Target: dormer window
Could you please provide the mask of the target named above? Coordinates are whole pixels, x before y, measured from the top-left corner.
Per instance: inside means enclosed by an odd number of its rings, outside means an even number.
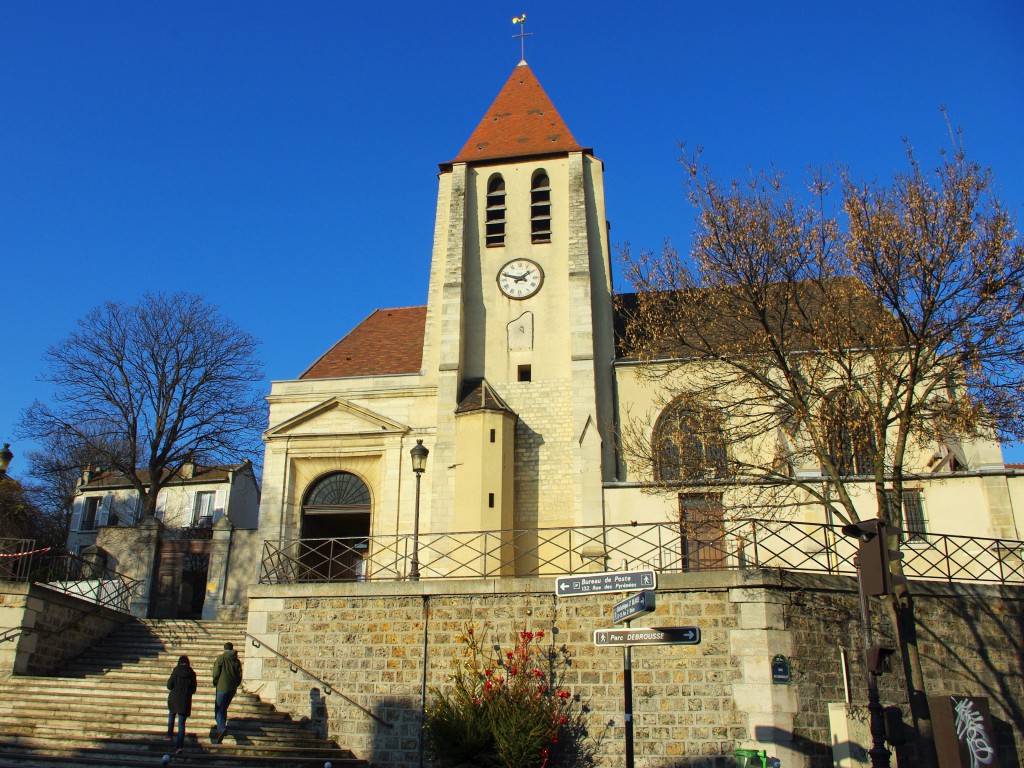
[[[547,174],[543,171],[538,171],[534,175],[531,187],[531,243],[549,243],[551,239],[551,218],[550,183]]]
[[[505,238],[506,210],[506,201],[505,184],[503,178],[500,174],[496,174],[488,181],[486,204],[486,230],[485,235],[487,247],[503,247]]]

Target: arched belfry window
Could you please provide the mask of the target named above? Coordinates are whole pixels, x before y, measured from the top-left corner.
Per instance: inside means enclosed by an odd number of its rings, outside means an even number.
[[[487,247],[499,247],[504,245],[506,220],[506,201],[505,184],[503,178],[500,174],[494,174],[488,182],[486,204],[485,238]]]
[[[872,424],[867,410],[853,392],[844,389],[832,393],[823,403],[821,415],[824,435],[829,458],[840,475],[873,475],[876,449]]]
[[[542,169],[534,174],[531,186],[531,243],[546,243],[551,241],[551,202],[549,177]]]
[[[728,474],[728,460],[724,433],[717,418],[712,413],[692,407],[684,400],[678,399],[666,407],[655,425],[652,440],[655,480],[665,483],[688,483],[725,478]]]

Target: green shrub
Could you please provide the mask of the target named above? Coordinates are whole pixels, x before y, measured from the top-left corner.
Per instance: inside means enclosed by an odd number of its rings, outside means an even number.
[[[443,689],[431,689],[433,701],[425,711],[424,732],[430,757],[445,768],[591,768],[597,765],[601,738],[591,738],[587,724],[587,707],[564,687],[564,671],[572,663],[566,647],[554,648],[553,637],[547,649],[541,648],[546,633],[521,631],[512,649],[503,653],[498,645],[487,651],[471,625],[459,639],[464,651],[449,679],[451,685]]]

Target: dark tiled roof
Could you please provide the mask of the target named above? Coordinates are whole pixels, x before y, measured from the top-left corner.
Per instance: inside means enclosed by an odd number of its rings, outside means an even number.
[[[179,470],[169,482],[173,484],[180,483],[215,483],[227,481],[231,471],[243,468],[244,464],[236,465],[212,466],[207,467],[196,464],[192,478],[184,477]],[[118,472],[104,470],[93,473],[89,482],[80,486],[81,491],[132,487],[124,476]],[[150,474],[148,470],[139,470],[138,474],[143,484],[148,486],[150,482]]]
[[[579,151],[583,149],[576,141],[535,76],[525,63],[521,63],[514,71],[461,151],[452,162],[473,162],[496,159]]]
[[[628,347],[628,336],[631,324],[650,326],[650,316],[644,313],[643,303],[655,297],[668,304],[667,316],[672,316],[671,304],[679,303],[679,314],[687,316],[689,326],[700,329],[688,337],[665,332],[660,340],[662,347],[656,355],[667,359],[699,356],[702,348],[728,349],[734,354],[744,354],[764,349],[766,338],[764,331],[750,314],[750,303],[738,296],[736,288],[720,287],[687,291],[669,291],[649,294],[627,293],[615,296],[614,327],[617,359],[636,359]],[[779,295],[777,311],[771,312],[769,319],[777,338],[785,338],[786,348],[793,352],[811,351],[822,348],[822,324],[829,324],[828,337],[841,346],[870,346],[873,340],[884,338],[889,345],[894,337],[883,332],[886,325],[892,330],[893,318],[858,279],[843,277],[817,282],[778,283],[768,286]],[[694,314],[694,307],[706,317],[701,321]]]
[[[318,379],[418,373],[421,367],[426,315],[426,306],[411,307],[376,310],[300,375],[299,379]]]
[[[499,396],[484,378],[478,379],[469,379],[464,382],[461,397],[455,412],[458,414],[484,410],[502,411],[516,415],[509,405]]]

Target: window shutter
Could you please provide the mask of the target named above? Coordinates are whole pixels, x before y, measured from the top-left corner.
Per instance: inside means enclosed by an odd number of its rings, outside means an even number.
[[[99,505],[96,523],[96,527],[98,528],[106,525],[108,520],[112,501],[112,494],[105,494]]]
[[[216,492],[213,514],[213,523],[223,517],[226,497],[226,493],[223,489]]]
[[[196,517],[197,511],[197,505],[199,496],[199,492],[194,492],[189,496],[188,505],[185,511],[185,519],[188,525],[194,525],[197,521]]]
[[[75,532],[79,530],[82,516],[82,512],[84,500],[80,495],[74,499],[69,529],[70,531]]]
[[[135,491],[131,499],[129,506],[129,510],[131,518],[128,524],[133,525],[138,522],[140,516],[141,506],[141,497],[138,491]]]
[[[167,494],[166,491],[160,491],[157,496],[155,515],[156,519],[163,521],[164,517],[167,498]]]

